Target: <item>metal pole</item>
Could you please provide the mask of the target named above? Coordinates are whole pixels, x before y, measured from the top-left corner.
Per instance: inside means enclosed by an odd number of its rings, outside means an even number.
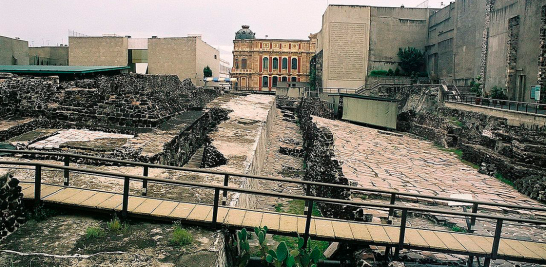
[[[394,208],[390,207],[392,208],[389,208],[388,220],[388,224],[392,224],[394,215]],[[390,205],[394,205],[395,204],[396,194],[392,192],[390,200]]]
[[[491,259],[496,259],[497,257],[498,250],[501,237],[501,234],[503,221],[504,220],[499,218],[497,221],[495,230],[495,234],[493,242],[492,250],[491,255]]]
[[[143,182],[143,187],[142,196],[146,196],[147,194],[148,180],[144,179]],[[144,166],[143,171],[143,176],[149,177],[148,176],[149,171],[148,166]]]
[[[304,249],[307,245],[307,242],[309,238],[310,224],[311,224],[312,212],[308,212],[307,215],[306,219],[306,223],[304,237]],[[308,207],[309,205],[309,210],[312,210],[313,208],[313,200],[309,200],[309,202]]]
[[[41,165],[36,165],[35,168],[35,190],[34,195],[35,203],[35,207],[37,207],[40,205],[41,195]]]
[[[405,231],[406,227],[407,215],[407,209],[402,209],[402,216],[401,220],[400,229],[399,241],[398,245],[395,250],[395,253],[394,258],[397,259],[399,255],[400,250],[402,250],[404,245]]]
[[[309,203],[306,199],[305,204],[304,211],[304,215],[308,215],[307,214],[309,210]],[[311,186],[312,185],[307,184],[306,189],[306,196],[310,196]],[[311,211],[312,213],[312,210]]]
[[[69,186],[69,170],[65,169],[64,172],[64,186]],[[64,159],[64,166],[68,167],[69,165],[69,156],[65,156]]]
[[[215,229],[217,225],[218,208],[219,204],[219,193],[220,189],[219,188],[215,188],[214,200],[213,211],[212,224]]]
[[[473,203],[472,212],[474,214],[476,214],[478,209],[478,203]],[[476,218],[475,216],[471,216],[471,225],[474,226],[476,222]]]
[[[123,194],[122,213],[122,217],[124,220],[127,216],[128,208],[129,188],[130,177],[129,179],[129,177],[125,177],[124,180],[124,189]]]
[[[223,190],[223,192],[222,205],[225,206],[227,201],[227,192],[228,194],[227,190]],[[224,184],[222,185],[227,186],[228,186],[229,182],[229,175],[227,174],[225,174],[224,179]]]

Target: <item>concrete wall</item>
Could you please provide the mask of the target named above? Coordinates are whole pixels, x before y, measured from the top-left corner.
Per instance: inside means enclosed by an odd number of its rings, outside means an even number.
[[[393,129],[396,129],[397,115],[398,104],[396,102],[384,101],[369,99],[345,97],[343,99],[343,114],[342,119],[355,122],[361,123]]]
[[[69,37],[69,64],[72,66],[128,66],[128,37]]]
[[[495,117],[502,118],[506,119],[509,126],[524,126],[530,128],[542,127],[546,127],[546,116],[539,114],[530,114],[522,112],[489,108],[472,104],[460,103],[445,102],[445,107],[448,108],[465,111],[475,112]]]
[[[317,35],[319,39],[317,47],[322,48],[323,54],[322,83],[323,87],[335,87],[356,88],[365,84],[367,74],[370,38],[370,7],[366,6],[355,6],[329,5],[323,15],[321,32]]]
[[[29,47],[29,65],[58,65],[67,66],[69,63],[69,46],[53,46],[49,47]]]
[[[181,81],[189,77],[195,85],[198,79],[203,76],[202,70],[197,73],[196,66],[196,38],[192,37],[182,37],[178,38],[154,38],[148,39],[148,74],[173,74],[178,76]]]
[[[212,71],[212,77],[219,77],[220,73],[220,54],[218,50],[208,44],[198,37],[196,40],[196,67],[197,79],[196,86],[204,86],[203,76],[204,77],[203,73],[203,69],[208,65]]]
[[[29,61],[29,53],[28,42],[23,40],[16,39],[2,36],[0,36],[0,65],[27,65]]]
[[[390,69],[395,70],[398,65],[399,59],[397,55],[399,48],[410,47],[414,47],[419,49],[424,52],[427,41],[427,28],[430,9],[416,8],[370,7],[370,18],[371,24],[369,42],[369,51],[368,72],[374,70],[386,70]]]

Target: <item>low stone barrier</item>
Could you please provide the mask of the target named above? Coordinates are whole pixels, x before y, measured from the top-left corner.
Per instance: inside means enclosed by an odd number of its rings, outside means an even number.
[[[18,227],[26,221],[26,218],[24,212],[24,206],[22,200],[23,196],[21,192],[21,186],[19,186],[19,181],[10,174],[8,173],[0,176],[0,213],[1,217],[0,226],[0,240],[1,240],[10,233],[14,232]]]

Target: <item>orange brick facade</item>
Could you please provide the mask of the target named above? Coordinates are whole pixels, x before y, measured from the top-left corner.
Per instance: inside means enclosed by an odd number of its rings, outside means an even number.
[[[277,83],[284,81],[294,81],[309,82],[309,77],[310,59],[315,54],[316,40],[316,35],[310,35],[310,40],[260,39],[238,39],[234,40],[233,60],[233,66],[231,77],[237,79],[237,88],[244,90],[251,90],[270,91],[275,90]]]

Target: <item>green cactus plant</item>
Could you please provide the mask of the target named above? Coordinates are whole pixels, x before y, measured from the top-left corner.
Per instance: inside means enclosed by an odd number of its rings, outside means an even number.
[[[267,253],[269,250],[266,239],[267,230],[268,230],[267,226],[262,227],[256,227],[254,228],[254,232],[256,235],[258,239],[258,243],[260,247],[259,252],[261,256],[261,260],[265,262],[266,260]]]
[[[311,250],[311,240],[309,237],[307,244],[307,248],[303,246],[305,245],[304,238],[300,237],[298,239],[298,249],[291,252],[295,259],[298,267],[316,267],[320,258],[321,254],[320,250],[316,246]]]
[[[238,262],[237,266],[242,267],[246,267],[250,259],[250,248],[248,240],[248,232],[244,228],[237,232],[239,244],[239,251]]]
[[[294,256],[289,253],[286,243],[283,241],[277,246],[276,251],[270,250],[269,250],[267,255],[266,257],[266,261],[276,267],[292,267],[296,266],[296,262]]]

